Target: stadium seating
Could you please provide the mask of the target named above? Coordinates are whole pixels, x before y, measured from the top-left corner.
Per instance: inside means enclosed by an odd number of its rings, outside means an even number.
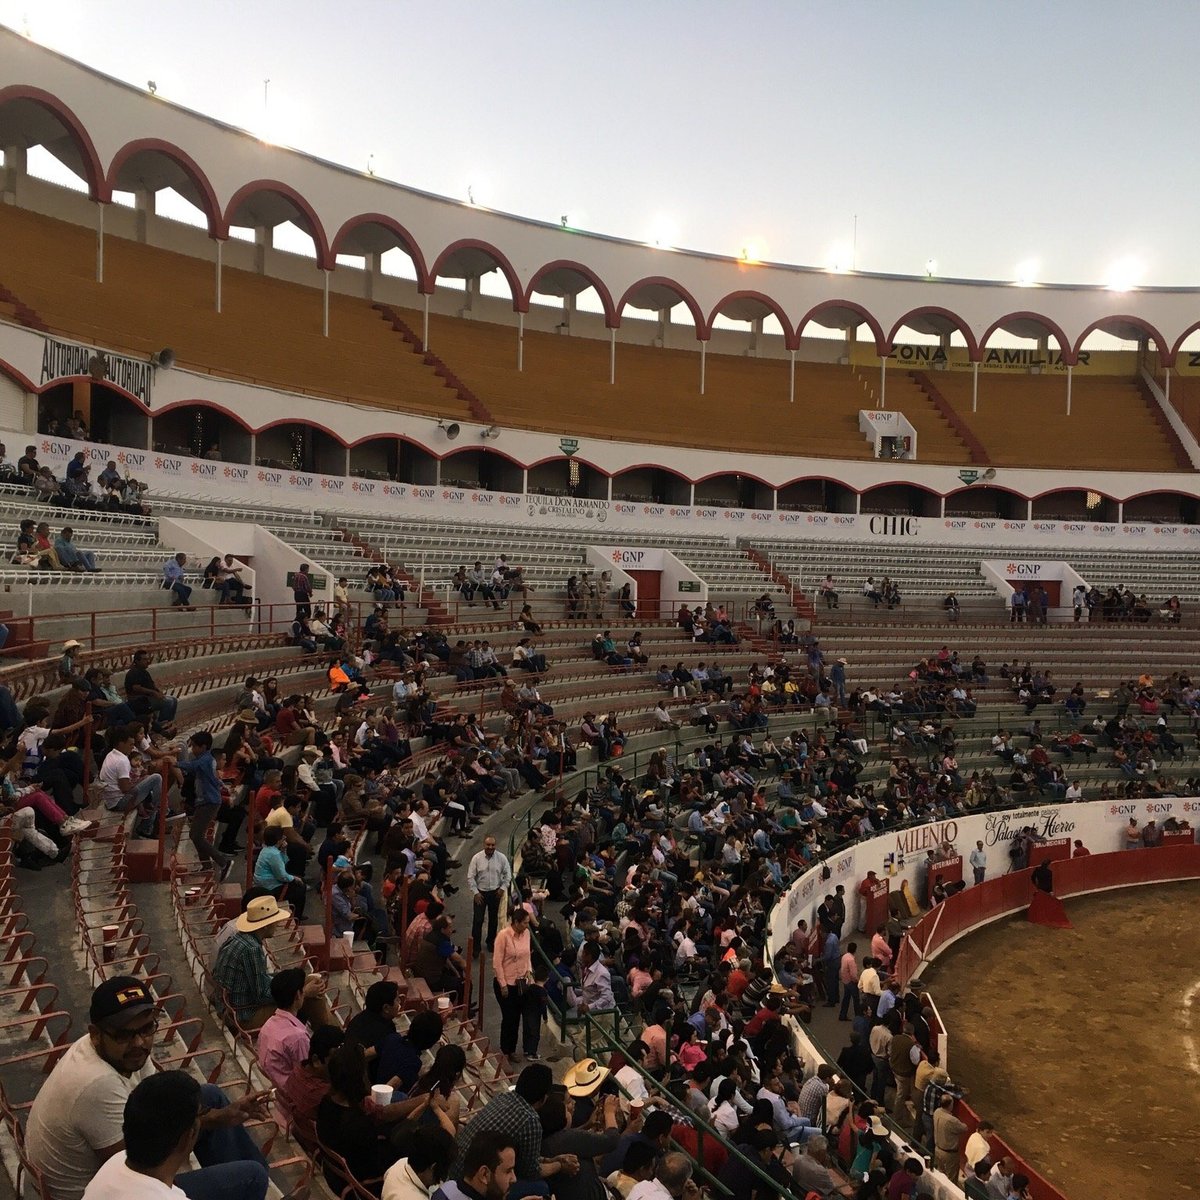
[[[980,440],[992,465],[1112,470],[1171,471],[1190,468],[1189,462],[1180,463],[1155,410],[1134,380],[1076,374],[1073,380],[1071,416],[1066,413],[1066,379],[1062,373],[1039,375],[980,372],[977,412],[972,412],[972,376],[970,372],[943,371],[930,376],[941,395]]]
[[[0,235],[10,249],[0,270],[0,282],[30,306],[53,331],[147,356],[167,345],[178,347],[180,365],[304,393],[461,420],[469,417],[468,405],[394,335],[365,301],[330,293],[331,338],[322,337],[320,290],[230,268],[224,270],[222,313],[215,312],[213,265],[196,258],[116,237],[106,238],[104,284],[94,280],[95,236],[90,230],[7,205],[0,207]]]

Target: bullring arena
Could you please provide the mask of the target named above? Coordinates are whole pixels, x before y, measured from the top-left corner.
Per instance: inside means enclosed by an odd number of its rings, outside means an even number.
[[[539,1146],[513,1200],[542,1172],[558,1200],[600,1200],[631,1140],[654,1151],[611,1187],[804,1196],[814,1175],[872,1200],[914,1159],[910,1193],[959,1198],[972,1162],[999,1164],[1037,1200],[1193,1191],[1191,1134],[1200,1058],[1188,912],[1198,889],[1200,500],[1196,291],[1012,285],[797,268],[602,238],[432,196],[269,144],[0,30],[0,519],[7,529],[0,705],[7,747],[0,856],[0,1138],[10,1191],[44,1200],[104,1200],[120,1171],[173,1176],[193,1200],[213,1195],[211,1170],[238,1167],[228,1197],[400,1197],[397,1170],[425,1188],[466,1177],[478,1131],[533,1121]],[[189,1117],[158,1161],[137,1112],[149,1055]],[[198,1083],[221,1091],[236,1113],[223,1141],[190,1138]],[[1043,860],[1074,928],[1052,929],[1027,920]],[[584,1108],[597,1095],[594,1141],[580,1142],[542,1060]],[[71,1083],[87,1055],[105,1115],[71,1115]],[[864,970],[898,998],[886,1018]],[[827,1162],[802,1149],[816,1132],[828,1135]],[[191,220],[155,215],[167,192]],[[947,1097],[928,1129],[917,1102]],[[49,154],[71,183],[34,170]],[[925,1088],[905,1104],[907,1065]]]

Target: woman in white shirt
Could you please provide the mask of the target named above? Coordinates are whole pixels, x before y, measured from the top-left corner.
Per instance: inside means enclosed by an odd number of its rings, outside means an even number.
[[[734,1079],[727,1077],[721,1081],[716,1096],[708,1103],[712,1123],[723,1136],[730,1138],[735,1134],[739,1124],[739,1113],[733,1102],[737,1091],[737,1085]]]

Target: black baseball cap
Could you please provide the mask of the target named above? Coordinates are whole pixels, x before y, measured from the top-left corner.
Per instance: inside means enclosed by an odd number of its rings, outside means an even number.
[[[128,976],[119,976],[105,981],[96,988],[92,995],[89,1015],[91,1023],[106,1029],[123,1028],[137,1017],[155,1010],[157,1006],[155,999],[141,980]]]

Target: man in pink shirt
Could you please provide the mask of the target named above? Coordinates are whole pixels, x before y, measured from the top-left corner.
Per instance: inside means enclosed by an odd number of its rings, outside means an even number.
[[[886,935],[886,925],[880,924],[872,938],[871,951],[872,956],[880,960],[881,974],[887,974],[890,968],[893,957],[892,951]]]
[[[516,1051],[518,1029],[524,1027],[522,1040],[525,1057],[537,1060],[542,1017],[542,990],[533,983],[532,977],[529,914],[523,907],[513,907],[509,914],[509,924],[497,934],[493,951],[493,986],[501,1012],[500,1046],[502,1052],[513,1062],[520,1061]]]
[[[840,961],[839,978],[842,990],[842,997],[839,1017],[840,1021],[848,1021],[848,1009],[852,1002],[855,1017],[861,1012],[858,986],[859,970],[856,958],[857,943],[849,942]]]
[[[260,1067],[276,1088],[282,1089],[295,1068],[308,1058],[311,1034],[309,1028],[297,1014],[305,1000],[306,972],[300,968],[289,968],[276,973],[271,982],[271,993],[277,1009],[262,1025],[257,1039],[257,1056]]]

